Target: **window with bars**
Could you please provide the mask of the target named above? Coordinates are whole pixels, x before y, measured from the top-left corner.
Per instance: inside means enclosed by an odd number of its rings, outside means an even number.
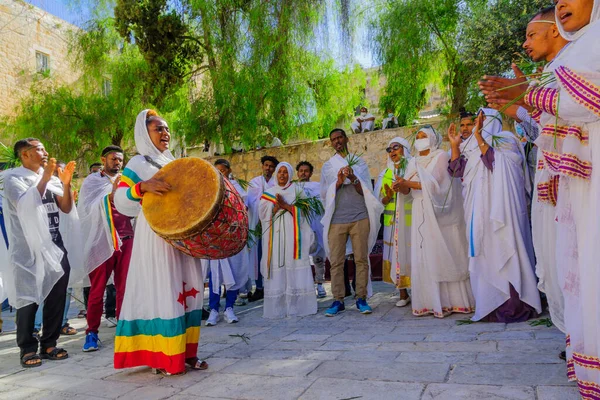
[[[36,72],[40,73],[44,73],[49,71],[50,67],[49,66],[49,55],[41,52],[36,52]]]

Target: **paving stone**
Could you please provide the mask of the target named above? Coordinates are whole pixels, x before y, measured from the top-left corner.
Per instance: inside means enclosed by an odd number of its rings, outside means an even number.
[[[159,381],[163,378],[163,375],[153,373],[151,368],[147,367],[137,367],[133,368],[121,370],[110,376],[104,380],[111,381],[115,381],[133,383],[141,385],[153,384]]]
[[[566,340],[565,334],[558,330],[558,329],[555,329],[551,330],[539,330],[534,332],[535,338],[538,339],[547,339]]]
[[[481,322],[483,323],[479,323],[460,325],[456,325],[450,328],[450,332],[459,332],[478,333],[501,332],[506,329],[506,323],[485,323]]]
[[[344,351],[351,351],[369,349],[376,350],[380,345],[379,343],[367,342],[361,342],[357,343],[349,342],[327,342],[317,349],[321,351],[325,350]]]
[[[525,386],[500,386],[478,385],[467,385],[445,384],[432,383],[428,385],[423,394],[422,400],[479,400],[483,399],[488,400],[536,400],[533,388]]]
[[[566,368],[564,364],[515,364],[511,365],[495,364],[488,364],[466,365],[459,364],[450,374],[449,383],[477,384],[504,385],[567,385],[569,384],[566,378]]]
[[[258,399],[283,400],[296,399],[314,382],[315,378],[299,377],[288,377],[266,376],[262,377],[258,381],[256,376],[221,374],[217,374],[208,378],[196,385],[192,386],[181,393],[183,395],[192,395],[201,394],[202,396],[226,399]]]
[[[427,335],[425,339],[426,342],[469,342],[473,341],[477,339],[477,334],[473,333],[451,333],[447,332],[445,333],[439,333]]]
[[[402,352],[409,351],[417,351],[448,352],[492,352],[497,351],[497,342],[493,341],[475,341],[471,342],[454,342],[450,343],[442,342],[427,342],[405,343],[391,343],[383,344],[379,349],[388,349],[392,351],[398,351]]]
[[[565,350],[565,341],[563,340],[539,339],[541,340],[512,340],[498,341],[498,350],[501,351],[536,352],[559,352]]]
[[[366,381],[347,380],[345,379],[319,378],[300,398],[300,400],[333,399],[342,399],[359,398],[362,400],[374,399],[379,400],[396,400],[400,398],[403,400],[419,400],[424,386],[423,384],[392,382]]]
[[[425,334],[399,334],[389,333],[391,334],[376,335],[371,338],[370,341],[375,342],[385,343],[394,342],[417,342],[421,341],[425,339]]]
[[[72,376],[93,379],[101,379],[117,373],[117,371],[112,368],[103,368],[93,367],[81,365],[74,363],[69,362],[54,367],[44,372],[51,374],[62,375],[68,377]]]
[[[350,351],[342,353],[336,360],[341,361],[391,361],[395,359],[399,356],[399,352],[392,351],[370,350],[358,350],[356,351]]]
[[[402,335],[409,334],[407,335],[416,334],[423,334],[427,335],[437,333],[446,333],[451,332],[451,328],[449,326],[445,325],[440,326],[436,327],[432,326],[408,326],[400,325],[393,328],[392,334],[398,334]]]
[[[11,387],[10,392],[2,393],[1,400],[34,400],[43,399],[48,396],[52,396],[54,394],[49,391],[40,391],[39,389],[28,387]]]
[[[321,361],[305,360],[271,360],[249,359],[247,360],[242,360],[222,370],[224,373],[231,374],[260,375],[269,376],[306,376],[321,364]]]
[[[286,336],[281,339],[283,341],[309,342],[322,342],[328,339],[332,335],[316,334],[301,334],[296,333]]]
[[[156,386],[163,387],[168,387],[177,388],[183,390],[188,388],[206,379],[212,375],[210,371],[211,367],[209,365],[209,369],[205,371],[188,371],[186,374],[182,375],[165,377],[156,383]]]
[[[533,332],[527,331],[505,331],[501,332],[483,333],[478,335],[477,340],[497,340],[499,341],[504,340],[525,340],[534,339]]]
[[[164,387],[151,386],[147,387],[141,387],[134,390],[130,392],[128,392],[126,396],[127,400],[158,400],[167,399],[181,391],[182,390],[178,388],[168,387]]]
[[[394,360],[398,362],[415,363],[432,363],[453,364],[462,363],[467,364],[474,363],[478,353],[454,352],[430,352],[403,352]],[[480,353],[481,354],[488,354],[489,353]]]
[[[449,369],[449,365],[445,364],[430,364],[420,363],[407,364],[397,363],[391,364],[387,362],[376,362],[368,361],[360,363],[360,368],[349,368],[348,362],[340,361],[325,361],[314,371],[308,376],[320,377],[341,378],[345,379],[362,380],[394,381],[399,382],[443,382]]]
[[[289,342],[279,341],[281,342],[276,342],[267,346],[266,349],[279,350],[303,350],[307,349],[313,350],[321,347],[325,343],[321,342],[293,342],[287,341]]]
[[[564,364],[565,362],[558,357],[558,352],[529,352],[507,351],[498,352],[478,353],[476,362],[483,364]]]
[[[537,400],[579,400],[580,398],[579,392],[576,386],[567,387],[563,386],[537,386]]]
[[[343,332],[345,333],[330,336],[327,340],[329,342],[366,342],[370,341],[376,335],[372,334],[355,333],[351,333]]]

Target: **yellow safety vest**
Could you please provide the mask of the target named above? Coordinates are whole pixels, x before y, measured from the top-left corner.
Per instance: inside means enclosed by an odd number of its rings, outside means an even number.
[[[392,226],[395,216],[396,206],[396,193],[394,193],[392,200],[385,206],[384,211],[384,226]],[[386,194],[385,189],[385,185],[392,186],[394,178],[393,170],[387,168],[382,179],[381,193],[381,197],[385,197]],[[406,226],[411,226],[412,202],[405,202],[405,220]]]

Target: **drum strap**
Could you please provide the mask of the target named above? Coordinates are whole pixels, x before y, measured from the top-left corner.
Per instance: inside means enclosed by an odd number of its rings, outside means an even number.
[[[146,161],[155,167],[160,170],[162,167],[161,165],[157,163],[150,157],[146,155],[144,157]]]

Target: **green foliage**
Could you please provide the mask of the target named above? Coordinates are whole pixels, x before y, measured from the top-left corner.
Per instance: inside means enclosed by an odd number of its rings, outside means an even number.
[[[227,150],[236,142],[252,147],[270,142],[274,136],[284,140],[293,137],[321,138],[341,120],[350,116],[350,111],[360,100],[360,90],[364,85],[364,72],[355,67],[340,71],[335,68],[332,59],[311,49],[315,30],[324,12],[324,0],[283,0],[266,2],[258,0],[189,0],[178,3],[180,11],[169,9],[166,2],[158,0],[143,2],[119,0],[115,15],[121,35],[126,38],[133,36],[145,59],[150,62],[162,56],[168,65],[164,68],[158,65],[161,71],[181,77],[190,76],[197,86],[192,92],[189,119],[185,122],[186,138],[190,143],[208,139],[223,143]],[[157,25],[166,20],[174,32],[175,43],[168,42],[172,48],[159,45],[164,39]],[[180,51],[190,51],[185,57],[175,51],[175,47]]]
[[[450,114],[456,114],[461,107],[466,105],[468,109],[475,109],[483,104],[484,100],[476,86],[477,80],[484,74],[501,74],[510,69],[510,63],[524,56],[521,45],[525,38],[525,30],[528,20],[541,8],[552,3],[547,0],[407,0],[400,2],[389,0],[381,0],[376,18],[372,23],[376,52],[388,81],[379,106],[395,108],[401,124],[411,123],[426,100],[426,89],[431,85],[438,85],[451,103],[444,109]]]

